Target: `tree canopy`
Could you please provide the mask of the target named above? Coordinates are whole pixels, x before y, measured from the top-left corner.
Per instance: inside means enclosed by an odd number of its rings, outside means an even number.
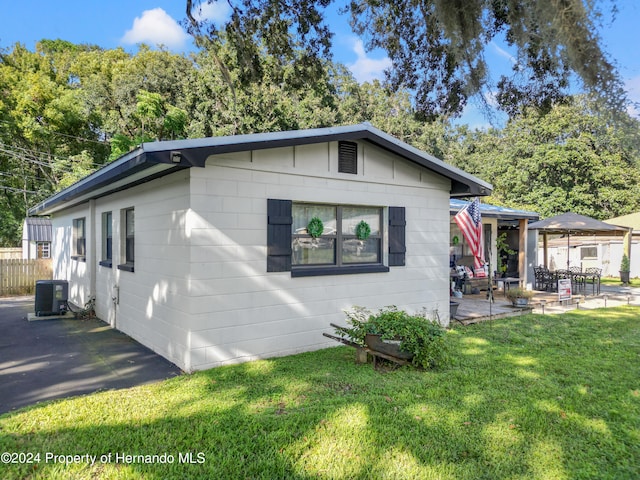
[[[264,48],[256,50],[259,80],[247,82],[234,45],[221,37],[219,41],[209,41],[188,57],[142,46],[134,53],[88,45],[76,45],[60,40],[43,40],[32,52],[19,45],[0,51],[0,205],[0,246],[18,245],[20,238],[20,227],[29,207],[146,141],[311,128],[368,122],[388,133],[494,184],[493,202],[537,211],[544,216],[569,210],[603,219],[640,210],[640,194],[636,186],[640,183],[638,122],[624,115],[614,117],[589,97],[569,97],[560,102],[552,102],[547,115],[542,116],[535,106],[516,112],[503,130],[474,131],[465,126],[455,128],[445,116],[429,121],[415,109],[412,90],[391,88],[379,81],[358,83],[346,67],[324,59],[312,76],[301,74],[303,51],[292,51],[288,61]]]
[[[494,191],[490,202],[539,212],[542,218],[570,211],[603,220],[640,210],[640,162],[638,137],[640,130],[639,122],[627,116],[625,124],[604,115],[593,101],[581,96],[553,106],[548,114],[542,115],[533,109],[527,110],[510,120],[504,129],[494,129],[488,132],[461,130],[457,151],[449,151],[449,159],[452,163],[493,183]]]
[[[241,82],[253,82],[262,75],[259,59],[261,48],[282,62],[290,62],[308,78],[321,74],[324,59],[330,58],[332,32],[327,19],[328,9],[341,10],[349,15],[354,32],[366,38],[368,47],[385,49],[393,64],[387,72],[387,79],[392,89],[408,89],[414,93],[416,109],[425,119],[459,114],[471,96],[495,91],[499,107],[514,116],[524,104],[546,110],[568,93],[572,78],[578,78],[585,91],[596,94],[614,110],[623,112],[627,99],[615,66],[603,49],[597,27],[603,16],[604,0],[399,0],[228,0],[232,10],[231,18],[222,25],[196,19],[201,3],[211,3],[215,0],[186,0],[189,30],[200,43],[225,39],[233,48]],[[517,50],[512,75],[502,75],[494,84],[485,56],[486,45],[500,39]]]

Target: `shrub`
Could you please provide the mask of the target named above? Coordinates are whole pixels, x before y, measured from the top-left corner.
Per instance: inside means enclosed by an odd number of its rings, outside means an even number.
[[[517,298],[523,298],[530,299],[534,296],[534,292],[532,291],[521,288],[511,288],[507,290],[506,294],[507,298],[511,301],[515,300]]]
[[[629,257],[625,254],[623,254],[620,267],[620,272],[629,272],[630,270],[630,262]]]
[[[412,363],[416,366],[426,368],[433,368],[445,365],[449,358],[446,331],[441,325],[422,314],[411,315],[404,311],[398,309],[394,306],[390,306],[373,313],[362,307],[354,307],[346,312],[349,327],[338,330],[338,334],[360,345],[365,346],[365,334],[379,334],[383,340],[400,340],[400,349],[413,354]]]

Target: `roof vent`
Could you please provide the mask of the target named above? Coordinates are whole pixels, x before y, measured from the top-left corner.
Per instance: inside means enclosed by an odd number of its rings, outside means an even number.
[[[357,143],[344,141],[340,141],[338,147],[338,162],[339,160],[338,171],[341,173],[357,174]]]

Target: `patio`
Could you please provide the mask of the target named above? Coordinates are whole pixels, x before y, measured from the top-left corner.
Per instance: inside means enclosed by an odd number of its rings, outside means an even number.
[[[586,294],[573,295],[571,299],[566,301],[559,301],[558,293],[534,290],[534,295],[527,308],[521,308],[513,307],[511,303],[504,295],[502,290],[494,290],[494,302],[490,303],[487,298],[487,292],[465,295],[461,298],[450,298],[459,304],[456,314],[452,319],[452,326],[456,323],[466,325],[488,320],[522,315],[531,313],[550,314],[560,313],[578,308],[583,309],[603,308],[624,305],[638,305],[640,301],[640,289],[620,286],[603,286],[599,295]]]

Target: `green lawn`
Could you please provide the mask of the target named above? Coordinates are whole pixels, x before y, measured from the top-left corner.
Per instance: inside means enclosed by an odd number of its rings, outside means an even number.
[[[618,286],[622,285],[622,284],[619,277],[604,277],[600,280],[602,284],[611,285],[618,285]],[[630,286],[633,287],[640,287],[640,278],[630,278]]]
[[[444,370],[423,372],[411,368],[377,371],[370,365],[355,364],[353,348],[345,347],[221,368],[169,380],[162,383],[125,390],[103,392],[18,411],[0,417],[0,451],[41,457],[38,463],[0,465],[0,478],[147,479],[219,478],[426,479],[640,479],[640,307],[621,307],[595,311],[576,311],[562,315],[530,315],[453,329],[449,334],[455,363]],[[83,459],[69,465],[54,462],[52,455],[97,455],[94,466]],[[122,455],[164,455],[164,457],[122,457]]]

